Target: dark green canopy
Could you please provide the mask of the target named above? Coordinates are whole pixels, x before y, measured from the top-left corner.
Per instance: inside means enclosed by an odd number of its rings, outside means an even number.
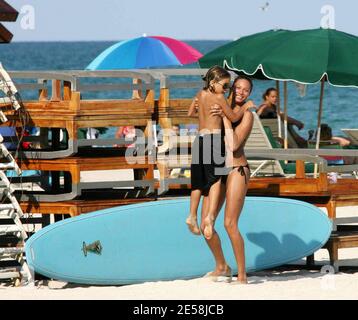
[[[259,78],[262,74],[268,78],[278,80],[292,80],[303,83],[317,83],[326,75],[329,83],[338,86],[358,86],[358,37],[339,31],[331,29],[314,29],[310,30],[293,31],[283,30],[272,30],[244,37],[213,50],[199,60],[200,67],[208,68],[214,65],[218,65]]]

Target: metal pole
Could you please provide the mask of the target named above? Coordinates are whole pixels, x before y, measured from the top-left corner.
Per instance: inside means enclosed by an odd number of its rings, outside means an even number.
[[[288,119],[287,108],[288,102],[287,85],[287,81],[285,81],[284,84],[284,149],[288,149],[288,136],[287,127]]]
[[[321,123],[323,107],[324,89],[325,81],[326,77],[324,76],[321,80],[320,97],[319,106],[318,119],[317,124],[316,145],[316,149],[319,149],[320,141],[321,127]],[[318,168],[317,164],[315,164],[314,171],[314,175],[316,178],[317,174]]]
[[[282,138],[281,120],[281,115],[280,98],[280,83],[277,79],[276,83],[277,97],[277,112],[278,130],[278,137],[281,138]]]

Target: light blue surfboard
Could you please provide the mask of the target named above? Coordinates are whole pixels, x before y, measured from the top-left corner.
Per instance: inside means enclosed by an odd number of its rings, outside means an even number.
[[[39,273],[51,278],[70,282],[88,284],[127,284],[162,280],[187,279],[201,276],[214,269],[214,261],[203,237],[194,235],[190,233],[185,222],[189,209],[189,198],[179,198],[174,200],[165,200],[111,208],[64,220],[50,225],[35,233],[26,243],[26,257],[30,267]],[[260,197],[247,197],[239,222],[239,227],[245,240],[245,248],[247,271],[256,271],[277,266],[298,260],[311,254],[323,246],[329,238],[331,231],[331,222],[321,210],[307,203],[294,200]],[[223,208],[215,226],[221,238],[226,259],[235,272],[237,271],[235,261],[230,242],[223,225]]]

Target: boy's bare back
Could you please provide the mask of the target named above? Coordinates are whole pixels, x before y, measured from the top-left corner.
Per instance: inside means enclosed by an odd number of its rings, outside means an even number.
[[[211,115],[210,111],[212,106],[216,104],[222,105],[222,99],[225,99],[223,95],[219,94],[214,94],[208,91],[202,90],[197,95],[199,107],[198,109],[199,117],[199,131],[207,131],[214,132],[222,129],[222,117],[215,115]]]

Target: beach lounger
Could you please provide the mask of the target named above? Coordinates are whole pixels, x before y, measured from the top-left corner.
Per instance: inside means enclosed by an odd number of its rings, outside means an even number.
[[[276,119],[263,119],[259,118],[261,122],[264,127],[269,127],[271,130],[272,134],[275,139],[279,139],[278,124],[278,120]],[[289,124],[287,133],[288,145],[289,148],[300,148],[294,138],[294,131],[293,127]],[[281,122],[281,128],[285,127],[284,126],[282,120]],[[283,140],[283,136],[282,134],[282,138]]]
[[[247,140],[245,147],[245,150],[256,149],[271,149],[274,147],[272,146],[273,140],[271,143],[260,120],[257,114],[253,112],[254,121],[252,130],[250,135]],[[252,176],[261,175],[274,175],[283,176],[284,172],[280,163],[278,160],[253,160],[249,159],[248,162],[250,166]]]
[[[261,141],[266,141],[266,146],[263,148],[272,149],[278,149],[282,147],[278,140],[274,135],[271,129],[276,127],[272,126],[274,122],[268,122],[268,120],[275,120],[277,123],[276,119],[261,119],[254,113],[254,125],[253,132],[257,135],[256,140],[261,139]],[[354,167],[344,166],[345,156],[339,151],[345,149],[338,144],[333,144],[327,141],[320,141],[320,149],[334,149],[338,151],[332,155],[322,156],[322,158],[326,159],[328,165],[332,168],[332,172],[337,171],[341,173],[346,173],[356,175]],[[281,175],[294,175],[296,171],[296,163],[280,160],[276,160],[276,165],[280,165],[280,169],[276,167],[269,167],[277,170],[282,169]],[[266,162],[262,162],[260,167],[255,171],[252,172],[253,176],[260,175],[267,175],[267,170],[262,172],[261,168],[267,166]],[[314,164],[309,162],[305,162],[305,173],[310,174],[314,173]],[[308,149],[315,149],[315,141],[308,141],[307,144]],[[250,149],[254,149],[255,143],[250,144],[250,136],[245,148]],[[275,171],[273,169],[269,175],[275,175]],[[266,137],[262,136],[264,131]],[[286,150],[289,152],[290,148]],[[269,125],[263,125],[264,123]]]
[[[358,145],[358,129],[341,129],[352,141],[355,145]]]
[[[256,113],[253,113],[254,119],[254,123],[253,128],[245,146],[245,150],[256,149],[268,150],[273,149],[278,149],[282,147],[278,141],[274,136],[269,126],[264,126],[261,120]],[[251,168],[251,176],[279,176],[296,175],[296,163],[292,163],[281,160],[255,160],[249,159],[248,161]],[[314,169],[314,165],[310,163],[305,163],[305,173],[312,173]],[[270,118],[265,120],[271,120]],[[271,119],[273,120],[278,121],[275,119]]]
[[[328,165],[343,165],[344,163],[344,156],[335,155],[333,156],[322,156],[323,158],[327,160]],[[330,141],[321,140],[319,144],[319,148],[322,149],[331,149],[342,150],[343,148],[337,143],[333,143]],[[308,141],[308,148],[311,149],[315,149],[316,147],[316,141]]]
[[[124,188],[131,189],[136,188],[139,194],[142,189],[145,195],[154,192],[154,161],[148,156],[125,156],[117,150],[108,150],[101,148],[97,148],[79,156],[45,160],[27,159],[20,161],[19,165],[22,170],[36,170],[50,173],[48,184],[50,188],[41,192],[28,192],[22,191],[18,196],[21,201],[25,201],[32,200],[37,202],[42,201],[46,202],[67,201],[75,198],[81,196],[83,190],[94,189],[103,189]],[[119,176],[119,173],[112,172],[115,170],[127,170],[132,169],[134,175]],[[101,174],[100,170],[106,170]]]

